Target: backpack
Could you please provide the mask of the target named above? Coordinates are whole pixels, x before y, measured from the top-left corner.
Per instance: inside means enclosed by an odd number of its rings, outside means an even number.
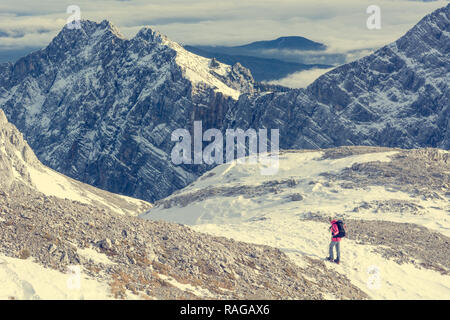
[[[339,232],[335,237],[337,237],[342,238],[346,236],[346,227],[343,221],[342,220],[338,220],[336,223],[336,224],[338,228]]]

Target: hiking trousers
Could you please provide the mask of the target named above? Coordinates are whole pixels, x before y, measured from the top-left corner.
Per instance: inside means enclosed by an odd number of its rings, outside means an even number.
[[[334,260],[334,253],[333,248],[336,247],[336,252],[337,256],[336,260],[339,261],[340,261],[340,242],[336,241],[331,241],[329,248],[329,258]]]

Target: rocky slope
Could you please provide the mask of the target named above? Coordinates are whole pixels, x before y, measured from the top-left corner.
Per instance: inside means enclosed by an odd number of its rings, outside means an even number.
[[[174,144],[169,140],[173,130],[180,128],[192,130],[193,120],[203,120],[203,128],[280,129],[281,148],[326,148],[345,145],[372,145],[408,148],[423,147],[450,148],[449,123],[449,18],[450,4],[424,18],[401,39],[360,60],[337,68],[321,77],[305,90],[286,90],[254,83],[249,71],[240,65],[228,66],[190,53],[156,32],[144,27],[133,39],[124,39],[110,23],[83,22],[80,30],[64,29],[47,47],[11,64],[0,64],[0,104],[10,120],[22,131],[40,160],[51,168],[84,182],[114,192],[152,201],[162,198],[187,185],[208,169],[203,166],[174,166],[170,159],[170,152]]]
[[[101,284],[109,289],[104,297],[100,292],[95,298],[182,299],[320,299],[324,298],[355,299],[368,298],[363,292],[351,284],[345,276],[335,277],[318,259],[310,259],[308,265],[301,268],[293,264],[280,250],[197,233],[187,227],[171,223],[146,221],[136,217],[118,214],[106,206],[75,201],[68,195],[66,199],[42,193],[35,185],[30,170],[45,170],[13,125],[7,123],[4,114],[0,113],[0,169],[2,183],[0,193],[0,275],[7,275],[0,279],[0,297],[12,299],[39,299],[45,297],[51,299],[62,294],[68,297],[74,296],[74,290],[88,290],[93,282]],[[80,267],[80,285],[79,289],[69,286],[56,288],[52,281],[63,277],[70,267]],[[25,260],[39,272],[27,280],[21,278],[22,270],[17,270],[17,259]],[[125,198],[109,194],[105,199],[119,205],[116,198]],[[40,290],[51,285],[53,289],[46,297]],[[47,184],[57,184],[53,176],[47,176]],[[40,283],[39,279],[47,279],[47,283]],[[72,277],[69,272],[66,276],[68,280]],[[335,287],[335,283],[340,283],[340,288]],[[90,198],[88,187],[86,198]]]

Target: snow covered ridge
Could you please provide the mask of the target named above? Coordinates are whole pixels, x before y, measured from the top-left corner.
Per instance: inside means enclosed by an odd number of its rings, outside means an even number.
[[[237,101],[241,93],[249,93],[253,91],[252,85],[246,81],[252,79],[250,71],[237,64],[235,66],[231,66],[221,63],[216,60],[206,58],[193,54],[185,49],[177,43],[169,39],[164,35],[147,27],[145,27],[138,32],[135,38],[157,42],[174,50],[176,54],[175,61],[180,66],[184,76],[191,81],[193,88],[193,93],[197,94],[205,89],[205,87],[213,88],[215,92],[220,92],[226,96],[231,97]]]
[[[342,244],[342,265],[329,267],[350,279],[352,283],[374,299],[450,299],[450,264],[448,258],[450,251],[450,170],[449,151],[436,149],[422,149],[408,150],[374,147],[342,147],[322,150],[292,150],[281,152],[279,159],[279,171],[277,176],[264,176],[259,173],[259,165],[235,162],[219,166],[207,172],[189,186],[156,203],[152,209],[140,217],[145,219],[170,221],[191,225],[194,230],[246,242],[273,246],[282,250],[301,267],[309,258],[324,258],[328,253],[328,217],[340,217],[347,223],[349,236]],[[376,278],[378,282],[376,288],[370,283]]]
[[[0,184],[2,191],[8,192],[10,189],[19,188],[21,185],[31,187],[35,190],[47,196],[52,196],[63,199],[70,199],[81,203],[93,205],[121,214],[136,215],[152,206],[144,201],[114,194],[95,188],[72,179],[42,165],[36,157],[31,149],[23,138],[21,133],[11,124],[7,120],[5,115],[0,108]]]

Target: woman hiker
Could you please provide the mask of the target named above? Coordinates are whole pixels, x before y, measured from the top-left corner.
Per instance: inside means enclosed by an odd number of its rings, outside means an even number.
[[[329,246],[329,255],[326,259],[330,261],[334,262],[338,264],[340,263],[340,242],[343,235],[338,225],[339,223],[342,224],[341,230],[345,228],[342,222],[343,221],[338,221],[330,217],[329,220],[330,224],[331,222],[330,230],[332,235],[331,236],[331,242]],[[334,257],[334,248],[336,248],[336,252],[337,256],[335,260]],[[345,232],[344,235],[345,237]]]

